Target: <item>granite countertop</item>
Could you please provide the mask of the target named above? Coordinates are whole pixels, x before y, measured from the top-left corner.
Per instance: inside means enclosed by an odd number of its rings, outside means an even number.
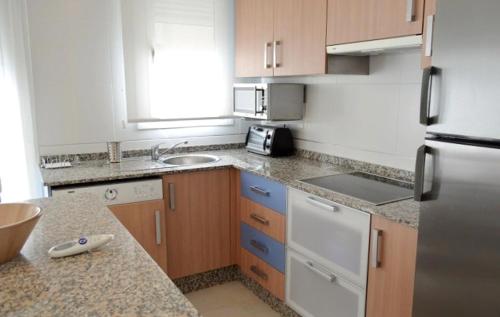
[[[39,199],[32,202],[42,207],[42,216],[18,257],[0,267],[0,316],[121,316],[125,315],[160,316],[199,316],[198,312],[154,261],[105,206],[101,205],[95,197],[89,194],[79,194],[68,198]],[[87,235],[109,233],[115,234],[115,239],[98,250],[76,256],[58,259],[50,259],[46,253],[50,247],[58,243],[77,238],[83,234]]]
[[[110,164],[105,161],[92,161],[84,162],[72,168],[51,170],[42,169],[42,177],[45,185],[52,187],[74,185],[85,183],[109,181],[124,179],[137,178],[190,171],[232,167],[257,174],[282,183],[286,185],[362,211],[383,216],[393,221],[406,224],[414,228],[418,228],[418,220],[419,204],[411,199],[379,206],[375,206],[365,201],[320,188],[297,180],[328,175],[339,174],[354,171],[342,166],[297,156],[281,158],[274,158],[248,153],[243,149],[200,152],[205,154],[218,155],[221,159],[217,162],[193,166],[169,167],[157,162],[153,162],[145,157],[127,159],[118,164]]]

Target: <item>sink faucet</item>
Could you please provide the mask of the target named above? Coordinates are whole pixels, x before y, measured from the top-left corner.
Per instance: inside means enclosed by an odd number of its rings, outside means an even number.
[[[180,142],[173,145],[166,149],[162,150],[160,150],[160,146],[166,143],[161,143],[156,145],[151,148],[151,158],[153,161],[157,161],[163,155],[171,151],[177,147],[183,144],[188,144],[188,141],[186,140],[181,142]]]

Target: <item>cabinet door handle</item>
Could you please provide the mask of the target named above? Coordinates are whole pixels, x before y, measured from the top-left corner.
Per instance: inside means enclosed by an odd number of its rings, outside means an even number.
[[[274,41],[273,44],[273,66],[274,68],[278,68],[282,66],[280,62],[278,60],[278,46],[282,45],[281,44],[281,41]]]
[[[267,42],[266,42],[264,46],[264,68],[267,69],[271,68],[272,66],[269,62],[268,58],[269,52],[269,48],[271,47],[271,43]]]
[[[250,270],[260,278],[266,281],[268,280],[268,276],[264,271],[260,270],[257,266],[253,265],[251,265],[250,268]]]
[[[433,31],[434,25],[433,27],[434,21],[434,15],[431,15],[427,16],[427,27],[425,37],[425,51],[424,55],[427,57],[433,56],[432,55],[433,35]]]
[[[250,190],[255,193],[265,196],[270,196],[270,192],[257,186],[250,186]]]
[[[332,283],[336,280],[336,276],[333,274],[324,272],[315,266],[313,262],[309,261],[306,261],[305,264],[306,268],[307,268],[313,272],[327,280]]]
[[[264,253],[264,254],[268,254],[269,252],[269,250],[266,245],[261,242],[260,242],[256,240],[252,239],[250,242],[251,245],[258,250]]]
[[[382,265],[381,250],[381,240],[383,236],[383,231],[376,229],[372,229],[371,237],[372,245],[370,257],[371,265],[374,268],[378,268]]]
[[[155,220],[156,238],[156,243],[157,245],[161,245],[161,215],[159,210],[156,210],[155,213]]]
[[[269,225],[269,220],[268,220],[265,218],[261,216],[254,213],[251,213],[250,216],[251,218],[260,223],[264,225]]]
[[[319,200],[314,197],[307,197],[306,200],[309,204],[313,205],[332,212],[336,212],[338,211],[338,207],[326,203]]]
[[[407,4],[406,11],[406,21],[409,22],[414,22],[415,18],[415,0],[406,0],[406,6]]]
[[[173,211],[175,211],[176,206],[175,205],[175,184],[171,183],[168,184],[169,192],[169,209]]]

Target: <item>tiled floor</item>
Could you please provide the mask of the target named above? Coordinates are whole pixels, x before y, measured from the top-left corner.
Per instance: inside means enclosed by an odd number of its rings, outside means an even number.
[[[236,281],[186,294],[186,296],[200,312],[204,317],[224,317],[228,316],[235,317],[250,317],[254,316],[263,317],[277,317],[281,315],[273,310],[262,301],[240,283]]]

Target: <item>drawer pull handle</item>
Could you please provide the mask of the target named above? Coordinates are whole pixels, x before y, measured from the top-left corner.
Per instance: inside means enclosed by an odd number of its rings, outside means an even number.
[[[250,217],[256,221],[264,225],[269,225],[269,220],[268,220],[265,218],[254,213],[250,214]]]
[[[336,276],[335,275],[330,273],[326,273],[315,267],[314,263],[310,261],[307,261],[305,264],[306,267],[313,272],[327,280],[332,283],[336,280]]]
[[[336,212],[339,211],[338,207],[336,206],[331,205],[321,201],[314,197],[307,197],[306,200],[308,203],[315,206],[332,212]]]
[[[250,242],[251,246],[252,246],[258,250],[266,254],[270,253],[269,252],[269,250],[266,246],[266,245],[256,240],[253,240],[253,238]]]
[[[260,195],[266,196],[270,196],[270,192],[263,189],[257,186],[250,186],[250,189],[251,191]]]
[[[268,275],[256,266],[255,265],[251,265],[250,268],[251,271],[260,278],[266,281],[268,280]]]
[[[372,244],[371,253],[370,255],[371,265],[373,268],[377,268],[381,267],[382,263],[381,254],[381,245],[380,240],[381,240],[383,236],[383,232],[381,230],[373,229],[371,238]]]

